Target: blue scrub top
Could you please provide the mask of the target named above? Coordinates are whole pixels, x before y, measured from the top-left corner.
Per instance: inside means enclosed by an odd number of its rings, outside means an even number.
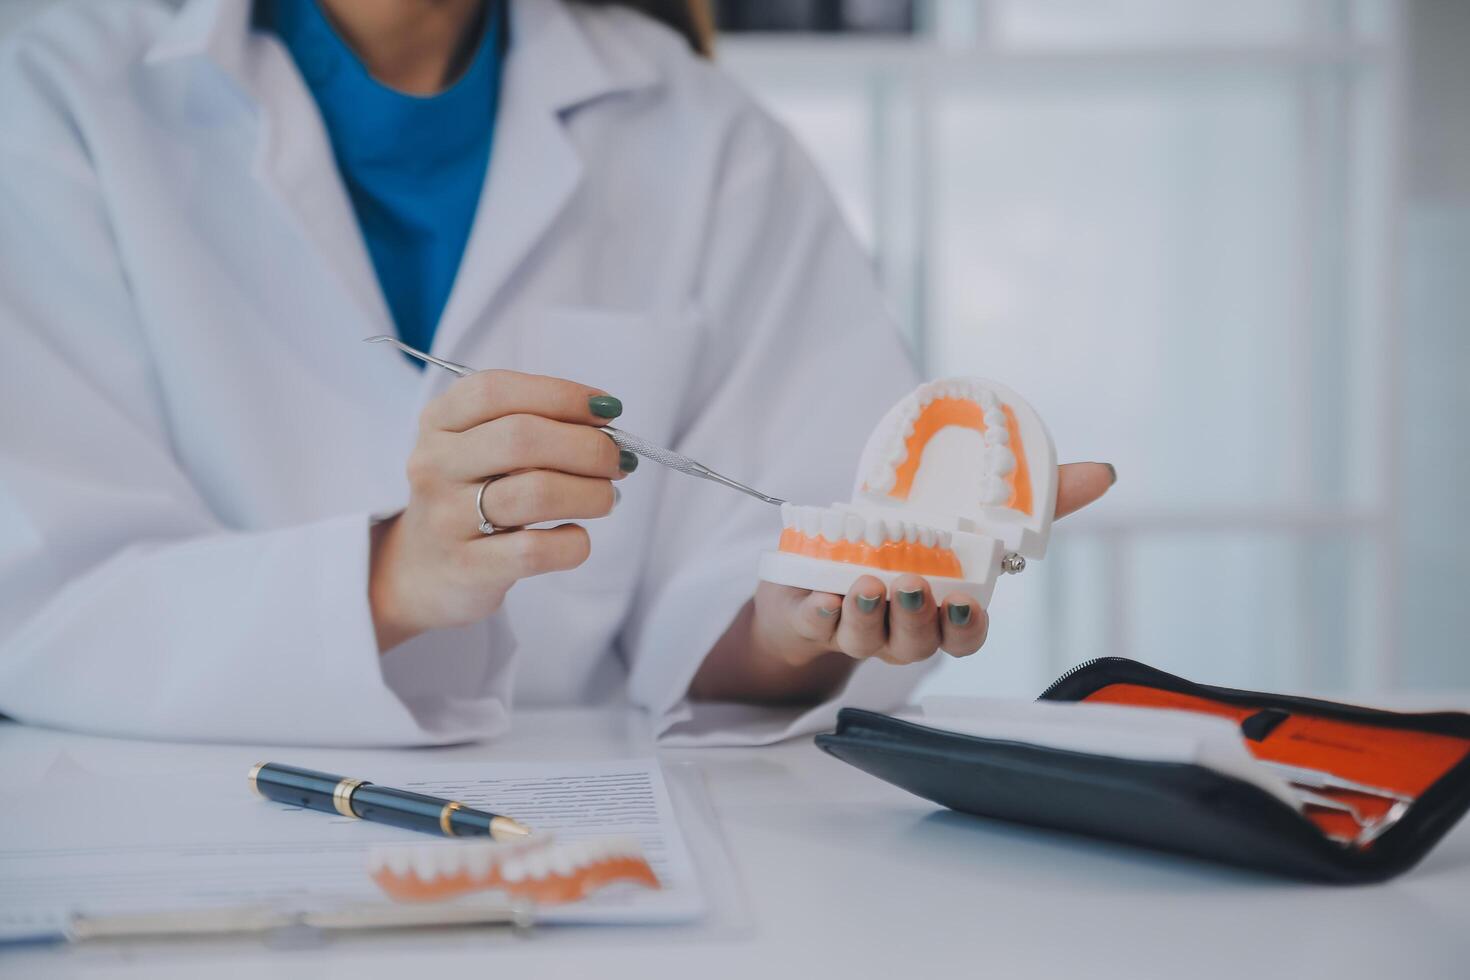
[[[402,341],[428,351],[455,279],[471,229],[490,158],[506,39],[504,0],[488,0],[483,36],[468,68],[450,88],[429,98],[404,94],[377,82],[313,0],[270,0],[259,5],[257,18],[281,39],[295,61],[318,106],[380,284]]]

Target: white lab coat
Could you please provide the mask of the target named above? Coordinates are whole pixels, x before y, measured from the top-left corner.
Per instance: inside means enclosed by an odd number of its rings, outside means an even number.
[[[160,3],[112,2],[53,9],[0,46],[0,710],[23,721],[137,736],[340,744],[440,743],[493,736],[508,725],[511,706],[633,702],[651,711],[658,734],[672,741],[762,742],[829,724],[839,702],[884,707],[905,697],[918,674],[879,663],[862,665],[837,701],[806,712],[690,703],[685,692],[702,658],[754,589],[757,557],[780,530],[773,508],[646,463],[622,485],[623,501],[611,518],[590,522],[592,557],[579,570],[517,583],[501,612],[470,628],[425,635],[379,658],[366,594],[370,520],[405,505],[404,465],[422,405],[453,379],[360,339],[394,330],[312,99],[280,43],[249,27],[249,0],[192,0],[179,13]],[[785,132],[670,32],[631,12],[541,0],[515,0],[493,159],[465,256],[433,345],[440,357],[574,378],[618,394],[627,408],[618,424],[790,500],[843,500],[866,431],[914,379],[865,260],[812,168]]]

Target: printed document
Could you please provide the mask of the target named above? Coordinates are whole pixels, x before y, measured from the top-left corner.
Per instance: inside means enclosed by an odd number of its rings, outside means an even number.
[[[428,842],[427,835],[264,800],[250,791],[244,772],[113,778],[77,772],[46,776],[0,803],[0,941],[62,931],[71,917],[260,905],[304,909],[383,900],[367,873],[366,854],[371,844]],[[692,863],[657,761],[646,759],[617,762],[450,764],[344,773],[385,785],[451,799],[509,816],[564,840],[605,835],[636,836],[664,886],[660,891],[620,887],[575,905],[538,911],[537,921],[620,923],[680,922],[697,918],[704,907]]]

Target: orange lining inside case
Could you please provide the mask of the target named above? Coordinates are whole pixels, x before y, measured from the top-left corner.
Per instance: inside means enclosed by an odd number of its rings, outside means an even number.
[[[1294,709],[1260,741],[1245,739],[1246,746],[1256,758],[1324,771],[1354,781],[1417,797],[1470,754],[1470,739],[1323,717]],[[1240,705],[1128,683],[1118,683],[1105,686],[1082,699],[1087,702],[1190,711],[1229,718],[1238,724],[1271,705]],[[1390,808],[1391,802],[1373,795],[1337,790],[1313,790],[1352,804],[1365,818],[1378,819]],[[1346,813],[1309,808],[1303,814],[1326,833],[1350,836],[1359,828]]]

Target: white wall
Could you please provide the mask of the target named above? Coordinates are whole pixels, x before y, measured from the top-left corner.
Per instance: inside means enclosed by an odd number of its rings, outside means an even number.
[[[1466,269],[1470,235],[1450,204],[1404,199],[1402,172],[1432,145],[1455,160],[1436,169],[1464,177],[1470,6],[1451,0],[1279,0],[1229,4],[1199,0],[936,0],[929,8],[932,37],[896,42],[729,38],[721,56],[805,140],[874,252],[930,374],[975,373],[1001,378],[1027,394],[1050,422],[1064,458],[1115,461],[1121,483],[1096,511],[1060,526],[1045,564],[998,587],[993,638],[984,657],[949,666],[933,682],[940,690],[1034,692],[1051,674],[1088,657],[1119,652],[1203,679],[1239,685],[1363,689],[1401,685],[1470,684],[1470,659],[1459,653],[1470,617],[1461,595],[1470,579],[1470,536],[1456,499],[1468,481]]]

